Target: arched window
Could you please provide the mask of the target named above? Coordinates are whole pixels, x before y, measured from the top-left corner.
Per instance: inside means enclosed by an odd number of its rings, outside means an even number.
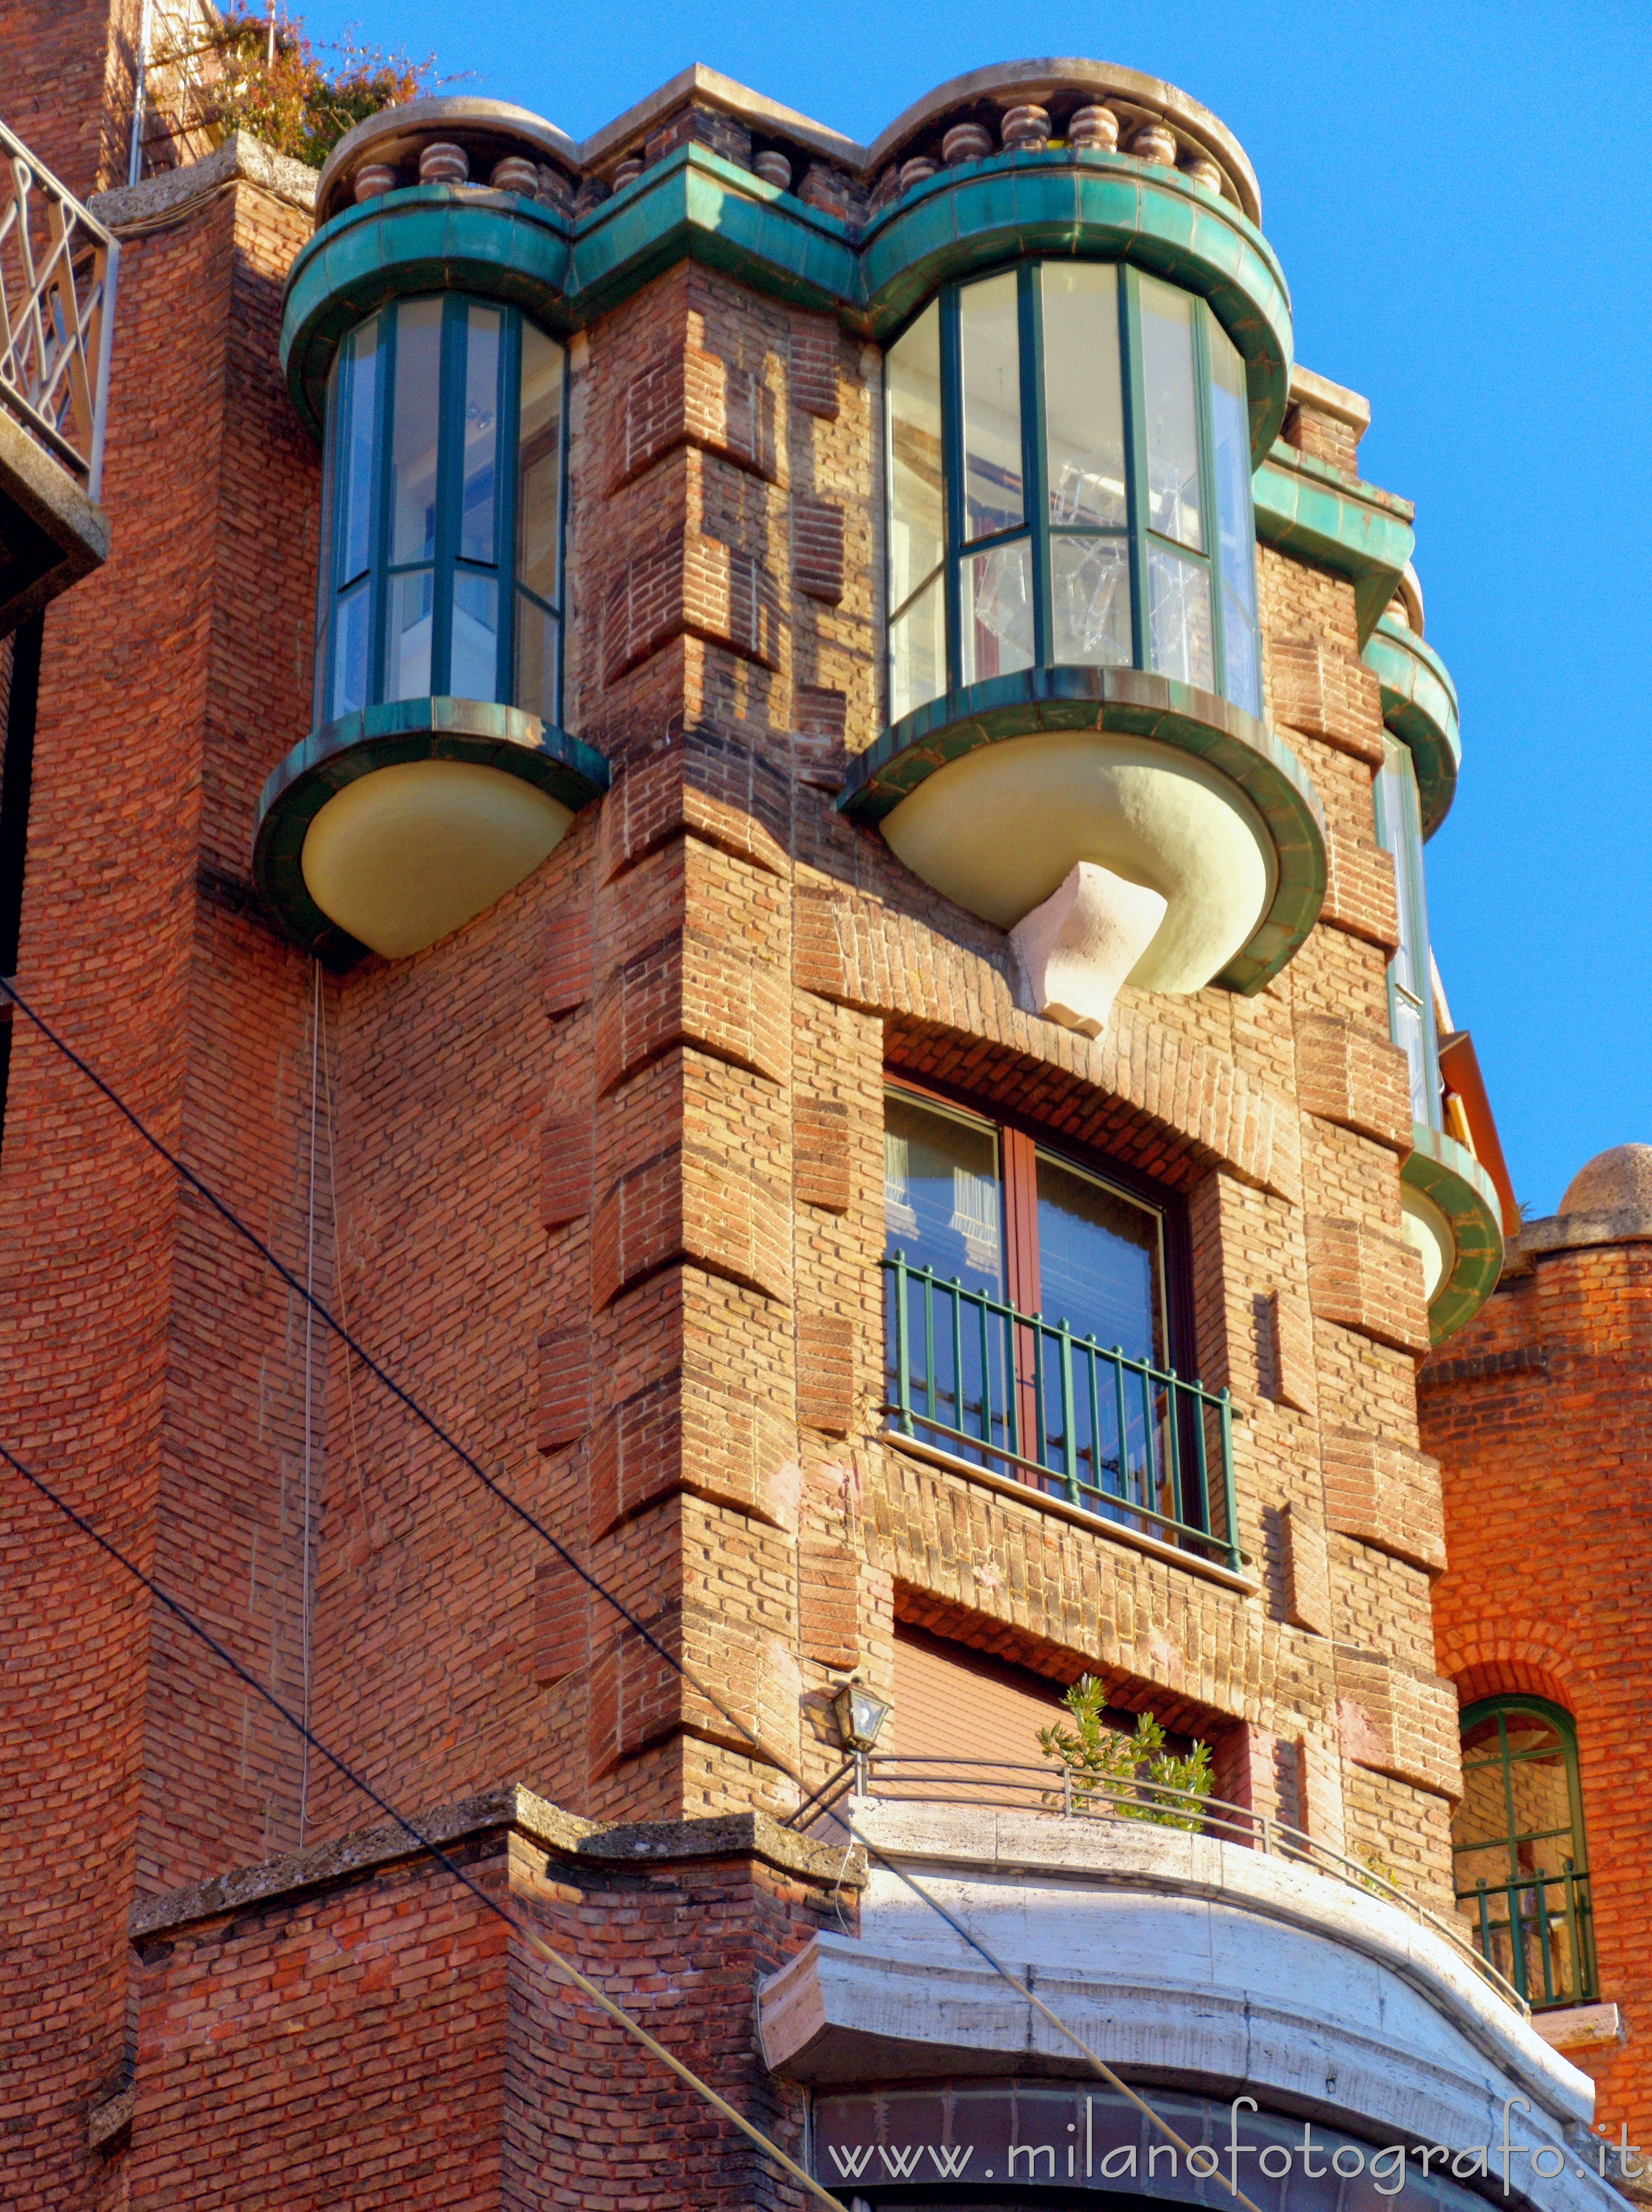
[[[888,350],[890,718],[892,724],[943,694],[1036,666],[1139,667],[1226,696],[1253,716],[1260,713],[1249,428],[1244,362],[1206,302],[1127,265],[1052,260],[946,287]]]
[[[1480,1951],[1537,2009],[1592,2001],[1596,1991],[1588,1872],[1574,1723],[1563,1708],[1541,1698],[1505,1695],[1473,1703],[1461,1715],[1464,1796],[1452,1825],[1456,1899]]]
[[[564,350],[513,308],[450,295],[394,301],[357,327],[340,349],[329,381],[315,713],[318,726],[379,703],[440,696],[515,704],[554,726],[558,719]]]

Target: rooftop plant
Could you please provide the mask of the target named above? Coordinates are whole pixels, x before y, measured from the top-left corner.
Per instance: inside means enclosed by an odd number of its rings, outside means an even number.
[[[1045,1758],[1071,1778],[1060,1796],[1048,1792],[1045,1802],[1056,1806],[1070,1802],[1073,1811],[1145,1821],[1186,1830],[1197,1830],[1203,1825],[1200,1807],[1211,1795],[1213,1781],[1211,1754],[1206,1744],[1195,1741],[1186,1757],[1167,1750],[1163,1728],[1151,1713],[1139,1712],[1133,1735],[1123,1732],[1107,1720],[1105,1686],[1087,1674],[1069,1687],[1062,1699],[1073,1725],[1056,1723],[1038,1730],[1038,1742]]]

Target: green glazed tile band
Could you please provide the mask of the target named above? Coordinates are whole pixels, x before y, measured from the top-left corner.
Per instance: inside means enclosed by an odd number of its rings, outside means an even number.
[[[1500,1204],[1490,1176],[1469,1151],[1450,1136],[1419,1121],[1413,1124],[1413,1149],[1401,1170],[1402,1181],[1429,1198],[1451,1222],[1458,1255],[1450,1274],[1437,1289],[1428,1310],[1431,1342],[1436,1346],[1473,1317],[1495,1288],[1504,1261]]]
[[[527,781],[575,811],[608,788],[610,773],[604,757],[580,741],[513,706],[451,697],[399,701],[357,711],[311,733],[282,760],[265,782],[258,806],[252,860],[253,879],[264,899],[295,940],[330,968],[347,969],[367,949],[327,916],[311,897],[302,873],[301,853],[311,823],[337,791],[380,769],[416,761],[458,761],[495,769]]]
[[[1327,882],[1324,822],[1310,780],[1293,753],[1258,721],[1213,694],[1134,669],[1037,668],[967,688],[914,711],[853,761],[838,807],[853,819],[876,824],[935,770],[980,747],[1041,732],[1104,730],[1156,741],[1208,762],[1244,792],[1265,822],[1275,850],[1278,874],[1273,900],[1250,939],[1215,980],[1247,996],[1260,991],[1294,955],[1317,921]]]
[[[851,327],[883,342],[946,280],[1029,256],[1125,259],[1207,299],[1246,362],[1254,458],[1266,454],[1285,416],[1291,359],[1291,307],[1284,274],[1266,239],[1234,205],[1177,172],[1088,149],[1023,149],[940,173],[879,212],[862,234],[696,143],[680,148],[574,222],[534,202],[470,185],[426,185],[381,194],[334,217],[301,252],[289,276],[282,333],[282,365],[301,417],[318,432],[328,369],[344,332],[392,295],[446,289],[519,304],[559,335],[588,325],[676,263],[692,258],[792,304],[836,313]]]
[[[1460,717],[1455,687],[1438,655],[1410,628],[1385,615],[1363,647],[1363,661],[1379,678],[1385,724],[1411,750],[1416,770],[1424,838],[1428,838],[1444,819],[1455,796],[1461,762]]]

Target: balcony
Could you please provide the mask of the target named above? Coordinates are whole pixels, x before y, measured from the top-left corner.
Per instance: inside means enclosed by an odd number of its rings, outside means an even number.
[[[4,636],[103,562],[109,548],[107,522],[99,506],[118,246],[116,240],[3,125],[0,128],[0,636]]]
[[[1048,1321],[911,1262],[898,1250],[886,1261],[886,1419],[896,1435],[949,1458],[1005,1469],[1029,1486],[1096,1516],[1144,1549],[1170,1548],[1241,1574],[1243,1557],[1238,1542],[1232,1464],[1232,1408],[1227,1390],[1216,1391],[1073,1332],[1064,1320]]]
[[[1534,2012],[1592,2003],[1597,1997],[1589,1875],[1567,1858],[1558,1871],[1541,1871],[1489,1885],[1483,1880],[1456,1892],[1457,1905],[1472,1930],[1476,1949]]]

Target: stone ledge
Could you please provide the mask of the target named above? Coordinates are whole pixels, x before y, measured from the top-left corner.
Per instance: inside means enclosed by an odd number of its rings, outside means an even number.
[[[130,2085],[113,2097],[91,2107],[87,2118],[87,2148],[109,2154],[120,2146],[118,2140],[128,2131],[132,2119],[135,2098],[135,2086]]]
[[[1618,2044],[1626,2039],[1619,2009],[1616,2003],[1598,2002],[1534,2014],[1532,2024],[1538,2033],[1553,2049],[1564,2052]]]
[[[783,1873],[857,1889],[865,1882],[864,1860],[857,1852],[846,1868],[841,1850],[798,1835],[761,1811],[677,1821],[604,1825],[574,1815],[519,1784],[505,1784],[457,1802],[410,1816],[422,1834],[445,1850],[507,1830],[565,1862],[598,1860],[653,1864],[694,1859],[750,1856]],[[422,1856],[420,1847],[398,1828],[385,1826],[356,1833],[137,1901],[130,1915],[129,1935],[139,1942],[173,1934],[197,1923],[228,1916]]]
[[[1525,1223],[1509,1246],[1509,1267],[1552,1253],[1613,1244],[1652,1241],[1652,1208],[1629,1207],[1608,1212],[1568,1213]]]
[[[226,185],[246,180],[306,213],[314,210],[319,174],[306,164],[278,154],[247,131],[235,131],[203,159],[130,185],[93,195],[88,204],[89,211],[116,234],[127,226],[149,227],[161,218],[182,213]]]

